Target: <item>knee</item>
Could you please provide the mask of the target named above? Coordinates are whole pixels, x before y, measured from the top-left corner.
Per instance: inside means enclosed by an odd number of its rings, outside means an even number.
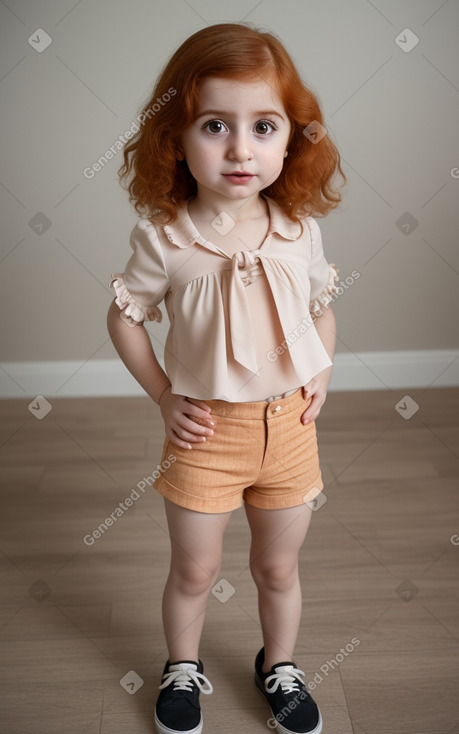
[[[264,562],[255,562],[251,564],[251,573],[256,585],[260,588],[278,592],[285,592],[291,589],[297,583],[298,577],[298,566],[297,562],[293,563],[283,562],[278,559],[270,563]]]
[[[197,596],[208,593],[217,580],[220,567],[220,564],[213,563],[211,564],[201,565],[190,560],[190,562],[179,566],[172,565],[170,575],[179,591],[186,596]]]

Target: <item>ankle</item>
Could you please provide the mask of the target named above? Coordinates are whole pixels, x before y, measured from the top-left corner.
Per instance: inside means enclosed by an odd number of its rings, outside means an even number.
[[[268,657],[265,657],[262,667],[263,674],[269,673],[274,666],[280,664],[280,663],[285,664],[285,663],[290,664],[294,664],[290,656],[284,655],[281,659],[279,656],[277,659]]]
[[[186,649],[178,650],[173,649],[169,652],[173,653],[168,655],[168,660],[170,664],[176,664],[180,662],[192,662],[199,663],[199,653],[195,650],[188,650]]]

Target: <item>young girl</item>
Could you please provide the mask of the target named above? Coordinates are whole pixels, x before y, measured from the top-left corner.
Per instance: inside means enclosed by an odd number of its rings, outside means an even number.
[[[168,654],[154,715],[158,734],[198,734],[203,730],[199,694],[213,692],[198,653],[208,595],[219,577],[223,534],[233,511],[244,503],[252,538],[249,566],[258,591],[263,644],[255,659],[255,683],[270,704],[274,726],[285,734],[320,734],[322,718],[293,659],[302,605],[297,559],[311,519],[311,502],[323,489],[314,423],[325,400],[335,346],[335,320],[329,305],[338,275],[335,267],[325,260],[319,227],[312,215],[323,216],[342,199],[330,182],[338,169],[345,183],[338,152],[326,133],[318,101],[302,82],[286,50],[276,37],[245,24],[219,24],[199,30],[182,44],[165,67],[140,118],[141,127],[125,148],[120,180],[131,175],[128,191],[141,218],[130,234],[133,253],[123,273],[111,273],[116,296],[109,309],[108,328],[113,344],[129,370],[159,407],[166,427],[161,473],[154,486],[164,496],[171,542],[171,565],[161,607]],[[164,299],[171,325],[164,350],[166,372],[157,362],[143,321],[162,321],[158,303]]]

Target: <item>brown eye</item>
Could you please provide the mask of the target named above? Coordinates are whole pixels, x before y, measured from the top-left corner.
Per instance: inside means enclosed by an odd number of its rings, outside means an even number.
[[[207,129],[212,133],[219,133],[223,131],[224,127],[224,126],[222,122],[218,120],[212,120],[205,124],[205,129]]]
[[[260,135],[268,135],[275,129],[274,124],[264,120],[261,120],[256,123],[255,128],[256,133]]]

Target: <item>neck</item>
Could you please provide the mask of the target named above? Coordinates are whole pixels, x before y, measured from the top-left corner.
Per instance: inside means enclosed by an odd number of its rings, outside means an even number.
[[[258,218],[265,215],[268,210],[267,205],[262,196],[258,193],[246,199],[237,199],[233,200],[226,197],[214,196],[209,196],[204,193],[198,191],[197,195],[188,201],[188,209],[197,217],[211,221],[215,217],[224,212],[233,218],[235,223],[240,223]]]

